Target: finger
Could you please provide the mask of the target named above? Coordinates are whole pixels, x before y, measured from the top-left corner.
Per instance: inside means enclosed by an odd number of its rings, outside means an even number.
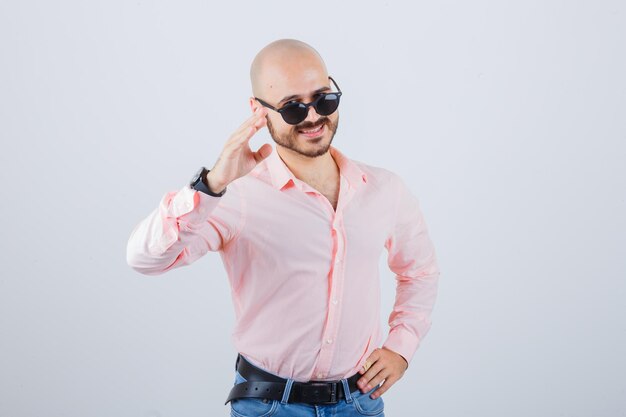
[[[361,379],[365,379],[368,381],[370,380],[384,368],[385,366],[384,362],[381,360],[377,360],[368,370],[363,376]]]
[[[229,155],[240,152],[241,149],[248,144],[247,139],[251,138],[255,133],[256,129],[250,126],[247,131],[239,133],[236,136],[234,135],[228,140],[224,146],[222,153],[225,155]]]
[[[398,377],[388,376],[390,377],[386,378],[382,385],[377,389],[370,395],[370,398],[375,399],[381,396],[382,395],[392,386],[398,381]]]
[[[229,142],[237,145],[242,142],[246,140],[249,136],[252,131],[252,133],[256,132],[256,127],[255,129],[254,124],[257,119],[253,119],[248,121],[239,127],[231,136]]]
[[[365,362],[364,366],[359,370],[359,373],[364,376],[358,380],[357,383],[359,387],[364,388],[372,377],[376,375],[379,372],[381,363],[377,363],[381,355],[376,348],[370,355]],[[373,368],[376,366],[376,369]]]
[[[239,149],[248,144],[249,140],[254,136],[261,127],[265,126],[265,119],[261,119],[253,124],[248,126],[248,129],[245,131],[239,132],[233,135],[227,145],[231,146],[234,149]]]
[[[252,114],[241,126],[252,123],[257,120],[263,118],[267,115],[267,110],[263,107],[258,107]]]
[[[251,125],[249,125],[248,130],[240,133],[234,138],[234,144],[237,148],[245,144],[256,134],[258,130],[266,125],[266,121],[265,117],[257,120],[253,121]]]
[[[368,371],[371,366],[380,357],[380,354],[379,349],[375,349],[370,355],[365,362],[369,364],[370,365],[364,368],[362,367],[359,371],[359,373],[363,374]]]
[[[273,148],[269,144],[265,143],[267,144],[262,145],[253,155],[257,163],[261,162],[263,160],[269,156],[272,152]]]
[[[370,391],[372,387],[370,381],[384,368],[384,364],[380,360],[375,362],[365,374],[359,379],[357,383],[361,389],[365,392]],[[366,388],[369,386],[369,389]]]
[[[266,121],[265,116],[268,112],[263,108],[259,108],[252,114],[231,136],[230,142],[243,142],[250,138],[249,133],[251,133],[250,128],[260,123],[259,128],[265,125]],[[258,128],[255,127],[254,134]]]
[[[367,359],[359,371],[360,374],[363,374],[368,371],[372,364],[369,360],[370,359]]]
[[[253,124],[259,119],[259,115],[261,111],[261,109],[257,109],[250,117],[243,122],[233,134],[232,136],[236,136],[241,133],[245,131]]]
[[[258,132],[258,130],[259,130],[267,125],[267,121],[266,117],[259,117],[253,124],[255,131],[254,133]]]
[[[379,385],[384,380],[390,376],[391,372],[387,369],[383,369],[376,375],[371,379],[365,388],[365,392],[368,392]]]
[[[260,118],[254,122],[253,126],[255,130],[255,133],[262,128],[266,126],[267,122],[268,121],[264,118]]]

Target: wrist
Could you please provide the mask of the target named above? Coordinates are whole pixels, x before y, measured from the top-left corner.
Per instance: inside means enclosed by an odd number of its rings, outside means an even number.
[[[209,172],[205,167],[201,167],[199,171],[192,178],[189,184],[191,188],[208,195],[214,197],[221,197],[226,191],[225,186],[221,188],[221,192],[214,192],[209,186],[207,179],[207,175]],[[216,188],[214,183],[211,183],[215,189]]]
[[[226,188],[227,184],[221,182],[216,178],[213,171],[209,171],[202,180],[210,191],[211,190],[214,193],[219,194]]]

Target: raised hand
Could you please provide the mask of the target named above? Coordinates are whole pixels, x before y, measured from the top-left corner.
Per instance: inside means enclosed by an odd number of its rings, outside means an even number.
[[[247,174],[259,163],[270,155],[272,151],[271,145],[267,143],[263,145],[255,152],[252,151],[249,145],[250,140],[258,130],[266,126],[266,117],[267,111],[264,107],[259,106],[250,118],[245,121],[230,137],[226,143],[218,160],[207,176],[207,183],[212,192],[220,193],[229,183]]]

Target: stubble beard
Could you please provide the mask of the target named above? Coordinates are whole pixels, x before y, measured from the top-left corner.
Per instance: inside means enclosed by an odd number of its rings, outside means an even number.
[[[292,126],[291,130],[287,135],[281,136],[277,134],[268,117],[267,120],[267,128],[272,138],[276,143],[301,155],[312,158],[318,157],[328,152],[334,138],[338,125],[338,119],[334,123],[327,117],[323,116],[314,123],[310,122],[307,122]],[[307,150],[300,146],[300,142],[298,140],[298,130],[311,129],[317,127],[324,124],[326,129],[330,132],[330,139],[327,144],[319,144],[319,146],[311,150]]]

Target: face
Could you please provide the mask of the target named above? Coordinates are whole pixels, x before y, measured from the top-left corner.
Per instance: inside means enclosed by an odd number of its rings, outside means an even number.
[[[318,115],[313,107],[309,107],[307,118],[297,125],[291,125],[285,122],[278,112],[269,109],[267,117],[267,125],[271,136],[277,144],[302,156],[313,158],[323,155],[328,151],[337,129],[339,116],[337,111],[327,116]],[[313,62],[304,62],[300,60],[293,65],[286,68],[281,68],[273,73],[269,72],[268,77],[274,75],[264,86],[262,99],[278,109],[293,101],[308,103],[312,101],[321,93],[333,91],[330,86],[330,81],[324,67],[313,60]],[[257,100],[255,105],[260,105]]]

